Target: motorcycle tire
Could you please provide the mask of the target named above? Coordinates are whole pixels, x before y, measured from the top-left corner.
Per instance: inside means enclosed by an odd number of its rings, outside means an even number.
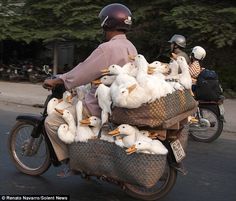
[[[8,140],[8,148],[10,156],[17,169],[23,173],[33,176],[37,176],[42,174],[50,168],[51,162],[50,154],[48,146],[43,135],[41,135],[37,138],[30,137],[35,125],[33,122],[23,121],[18,121],[14,126],[11,131]]]
[[[221,134],[223,130],[223,121],[220,117],[218,109],[216,105],[202,105],[199,107],[200,111],[200,112],[203,116],[203,118],[205,118],[209,120],[208,118],[210,117],[210,123],[212,126],[206,131],[191,131],[191,128],[189,132],[193,140],[200,142],[210,143],[217,139]],[[205,116],[206,114],[208,117]]]
[[[125,189],[124,189],[127,194],[135,198],[142,199],[142,200],[151,201],[158,200],[162,198],[168,194],[173,187],[176,181],[177,177],[177,170],[167,164],[166,167],[166,169],[164,173],[157,183],[152,187],[151,188],[147,188],[130,184],[125,184]]]

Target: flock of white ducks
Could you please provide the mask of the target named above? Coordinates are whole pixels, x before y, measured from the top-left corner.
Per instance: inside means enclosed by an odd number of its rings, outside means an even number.
[[[103,75],[100,79],[92,82],[94,84],[98,85],[95,95],[97,97],[99,106],[102,110],[101,119],[93,116],[83,120],[83,104],[82,102],[91,85],[78,87],[73,92],[78,95],[73,98],[73,94],[68,91],[64,92],[62,100],[54,98],[49,101],[47,108],[48,115],[49,114],[55,113],[62,116],[65,121],[65,123],[59,126],[58,133],[58,137],[67,144],[74,142],[86,142],[90,139],[94,139],[98,137],[99,132],[104,123],[108,122],[109,117],[112,113],[112,107],[114,106],[126,108],[138,108],[143,104],[152,102],[178,90],[190,89],[192,84],[191,77],[188,70],[188,65],[184,57],[173,55],[173,58],[169,64],[156,61],[149,64],[143,55],[140,54],[134,57],[134,62],[125,64],[123,67],[115,64],[110,66],[102,71]],[[101,131],[101,135],[100,140],[104,140],[122,147],[127,148],[126,153],[130,154],[134,152],[153,154],[167,154],[168,151],[164,145],[158,139],[152,139],[153,135],[148,131],[140,130],[136,127],[127,124],[123,124],[118,126],[115,130],[108,132]],[[72,102],[75,103],[76,116],[75,118],[67,108],[72,107]],[[178,74],[178,68],[180,68],[182,72]]]

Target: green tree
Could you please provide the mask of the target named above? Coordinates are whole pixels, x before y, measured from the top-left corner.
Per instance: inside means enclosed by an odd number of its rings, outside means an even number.
[[[42,0],[38,1],[32,0],[26,0],[23,8],[23,12],[21,18],[19,22],[22,26],[22,30],[23,29],[31,35],[30,40],[41,40],[45,43],[49,43],[53,44],[54,54],[54,73],[57,73],[58,49],[58,42],[63,41],[75,41],[83,46],[91,41],[98,40],[98,37],[101,33],[98,22],[97,15],[101,7],[101,1],[93,1],[89,0],[85,1],[67,0],[63,1],[57,0]]]

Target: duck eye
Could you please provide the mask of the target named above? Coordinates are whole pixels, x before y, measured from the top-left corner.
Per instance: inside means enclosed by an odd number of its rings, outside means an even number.
[[[125,91],[120,92],[123,93],[125,93]]]
[[[121,127],[124,128],[125,128],[125,126]]]
[[[141,143],[138,143],[138,145],[141,145]]]

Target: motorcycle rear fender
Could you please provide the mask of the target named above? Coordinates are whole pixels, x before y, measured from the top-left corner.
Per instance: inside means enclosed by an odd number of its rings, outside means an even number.
[[[32,132],[31,136],[34,138],[35,138],[39,137],[42,132],[42,130],[45,118],[43,116],[39,115],[20,115],[16,117],[16,120],[19,121],[24,121],[33,123],[35,126],[33,131]]]

